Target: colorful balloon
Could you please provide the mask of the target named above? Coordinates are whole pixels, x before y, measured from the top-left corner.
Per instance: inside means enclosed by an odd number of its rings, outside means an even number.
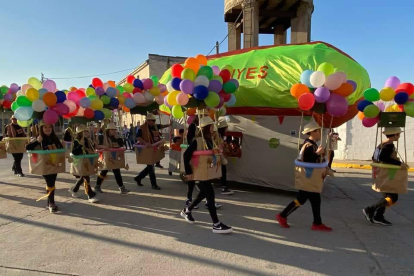
[[[96,89],[98,87],[103,87],[103,82],[98,78],[93,78],[92,80],[92,84],[95,88]]]
[[[127,98],[125,101],[124,105],[129,108],[131,109],[135,107],[137,105],[134,99],[132,98]]]
[[[170,106],[173,106],[178,105],[177,98],[177,96],[182,92],[178,91],[174,91],[170,92],[166,98],[167,98],[167,101]]]
[[[140,93],[137,93],[133,95],[133,97],[134,101],[138,104],[142,104],[145,103],[145,99],[144,94]]]
[[[226,93],[230,94],[234,93],[237,89],[236,85],[233,82],[229,81],[227,82],[223,85],[223,89]]]
[[[156,76],[154,75],[149,78],[153,81],[153,87],[154,87],[158,86],[159,80],[160,79]]]
[[[211,91],[216,92],[214,93],[219,93],[223,88],[223,86],[221,82],[217,80],[214,79],[209,82],[208,90]]]
[[[326,104],[327,110],[330,115],[335,117],[339,117],[343,116],[347,113],[348,109],[348,103],[345,97],[332,93],[329,99]]]
[[[399,85],[395,91],[396,93],[405,92],[409,95],[412,95],[414,92],[414,85],[410,83],[403,83]]]
[[[157,87],[159,86],[155,86],[153,87],[148,91],[152,94],[150,95],[153,95],[155,97],[159,95],[161,94],[159,93],[161,93],[159,88]]]
[[[200,85],[195,87],[194,90],[193,96],[198,100],[203,100],[208,96],[209,92],[207,87]]]
[[[204,101],[207,106],[208,107],[213,108],[219,105],[220,101],[220,97],[217,93],[213,92],[209,92],[208,96],[204,99]]]
[[[106,91],[107,96],[113,98],[111,97],[115,97],[117,93],[116,89],[112,87],[108,87],[108,89]]]
[[[393,89],[394,90],[398,89],[397,88],[400,84],[401,83],[398,77],[394,76],[392,76],[387,79],[385,83],[384,88],[389,87]]]
[[[38,97],[40,96],[38,90],[34,88],[29,88],[26,92],[26,97],[32,102],[40,98]]]
[[[43,83],[42,87],[48,90],[48,92],[55,92],[57,87],[56,88],[56,83],[52,80],[49,79],[47,80]]]
[[[313,107],[315,103],[315,99],[313,94],[309,93],[304,93],[306,94],[302,94],[299,98],[298,103],[300,109],[305,111],[309,110]]]
[[[184,64],[184,68],[188,69],[192,69],[196,75],[198,71],[200,67],[200,66],[199,62],[194,58],[190,57],[189,59],[188,57]]]
[[[43,120],[46,124],[50,124],[53,125],[57,123],[59,118],[58,114],[53,110],[52,109],[47,109],[43,115]]]
[[[135,77],[131,75],[128,75],[127,78],[127,83],[132,84],[133,84],[133,82],[135,79]]]
[[[184,69],[182,65],[178,64],[174,64],[171,68],[171,75],[172,77],[176,77],[180,78],[182,75],[182,73]]]
[[[409,97],[408,93],[404,92],[400,92],[395,95],[394,100],[397,104],[402,105],[406,103],[408,101]]]
[[[172,112],[171,112],[174,118],[179,119],[183,117],[184,115],[183,110],[182,112],[182,107],[180,105],[176,105],[172,107]]]
[[[213,66],[211,67],[213,71],[214,76],[215,75],[219,75],[220,71],[220,68],[217,66]]]
[[[411,117],[414,117],[414,102],[408,102],[404,104],[404,110],[407,115]]]
[[[199,53],[196,57],[195,55],[195,58],[199,64],[204,66],[207,65],[207,59],[204,55],[200,54]]]
[[[180,90],[180,84],[182,80],[179,78],[173,78],[171,82],[171,87],[172,85],[173,90],[178,91]]]
[[[181,81],[179,86],[180,90],[186,94],[192,94],[194,89],[194,83],[191,81],[187,79],[185,79]]]
[[[308,87],[304,84],[298,83],[293,85],[290,90],[291,95],[296,98],[299,99],[303,94],[310,93],[310,91]]]
[[[195,72],[193,72],[195,71],[189,68],[187,68],[183,70],[181,74],[181,79],[187,79],[191,81],[194,81],[196,76]],[[178,76],[177,78],[179,78]],[[167,86],[168,88],[168,85]]]
[[[332,92],[341,96],[346,97],[350,96],[353,93],[354,89],[352,85],[352,84],[345,82],[346,83],[342,83],[342,85],[337,89],[333,91]],[[377,96],[379,101],[379,94],[377,90]]]
[[[213,76],[214,72],[213,74],[213,69],[209,66],[202,66],[199,70],[197,74],[197,76],[204,76],[209,80],[211,80]]]
[[[223,70],[219,73],[220,78],[221,77],[223,81],[223,83],[225,83],[230,80],[231,76],[231,74],[229,70],[225,69]]]
[[[200,76],[196,77],[196,78],[194,82],[194,86],[199,86],[201,85],[207,87],[209,86],[209,79],[205,76]]]
[[[334,73],[334,69],[335,69],[333,65],[331,63],[325,62],[321,64],[320,64],[317,69],[317,71],[319,71],[323,72],[325,76],[328,76]]]
[[[84,111],[84,117],[89,118],[87,119],[92,119],[94,116],[94,112],[93,110],[89,108],[85,108]]]
[[[311,74],[310,79],[310,84],[315,88],[323,86],[325,82],[325,74],[323,72],[319,71],[315,71],[315,72]]]
[[[57,103],[61,103],[65,102],[67,98],[65,97],[67,97],[65,93],[62,91],[59,91],[55,92],[55,94],[57,98]],[[41,98],[43,99],[44,93]],[[39,97],[40,99],[40,96]]]
[[[367,127],[368,128],[373,127],[379,120],[379,118],[377,117],[375,118],[363,118],[362,122],[363,126]]]
[[[308,87],[312,87],[310,88],[314,87],[310,84],[310,77],[314,71],[312,70],[306,70],[302,72],[300,78],[301,83],[307,86]]]
[[[324,103],[329,100],[330,96],[330,92],[328,88],[324,87],[320,87],[316,89],[314,93],[315,101],[319,103]]]
[[[33,77],[32,77],[28,79],[28,84],[32,86],[34,88],[38,90],[38,89],[42,88],[42,84],[37,78]]]
[[[95,99],[91,101],[90,108],[94,110],[101,110],[103,107],[103,102],[99,99]]]
[[[387,88],[383,88],[380,92],[380,99],[386,102],[390,101],[394,99],[396,93],[395,93],[394,89],[390,87],[385,87]]]
[[[380,100],[380,95],[377,89],[373,88],[369,88],[364,91],[364,98],[367,100],[372,102]]]
[[[184,106],[188,103],[189,99],[188,95],[182,92],[178,94],[176,98],[176,103],[177,101],[178,105]]]
[[[232,95],[231,93],[230,98],[226,103],[226,106],[231,107],[235,105],[236,103],[236,97],[233,93]]]
[[[368,105],[364,110],[364,116],[367,118],[374,118],[378,116],[380,112],[380,110],[378,106],[374,105]]]
[[[45,110],[46,106],[44,102],[42,101],[44,100],[37,99],[39,100],[35,100],[32,104],[32,107],[34,111],[39,112],[43,112]]]
[[[30,107],[32,104],[32,102],[25,96],[18,96],[16,100],[17,104],[21,107],[26,106]],[[22,120],[24,120],[23,118]]]

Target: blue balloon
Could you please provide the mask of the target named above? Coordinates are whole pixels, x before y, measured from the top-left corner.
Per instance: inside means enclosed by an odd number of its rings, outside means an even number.
[[[400,92],[395,95],[394,100],[396,103],[400,105],[404,104],[408,101],[409,97],[408,93],[404,92]]]
[[[196,87],[195,86],[193,95],[196,99],[200,100],[204,100],[208,96],[209,92],[207,87],[201,85]]]
[[[43,96],[48,92],[47,89],[41,88],[43,89],[39,89],[38,91],[39,93],[39,99],[43,99]],[[65,97],[66,99],[66,95],[65,93]]]
[[[34,111],[32,108],[32,107],[23,106],[18,108],[17,108],[15,112],[14,111],[14,115],[17,119],[18,120],[22,121],[26,121],[30,119],[32,116]]]
[[[180,88],[180,84],[182,80],[179,78],[176,77],[172,79],[172,83],[171,83],[173,88],[177,91],[181,91]]]
[[[133,82],[133,86],[136,88],[138,88],[142,90],[144,89],[142,81],[139,79],[135,79]]]
[[[125,106],[131,109],[135,107],[136,107],[137,104],[136,103],[134,99],[132,98],[127,98],[124,103]]]
[[[97,120],[103,120],[105,117],[104,113],[102,111],[98,110],[97,110],[95,111],[94,112],[94,119]]]
[[[119,105],[119,100],[116,98],[111,98],[110,101],[109,106],[114,107],[112,108],[117,108]]]
[[[231,107],[235,105],[236,103],[236,98],[234,94],[231,94],[231,96],[230,100],[226,102],[226,105],[229,107]]]
[[[357,107],[359,111],[363,112],[366,106],[367,107],[369,105],[370,105],[374,104],[370,101],[366,100],[363,100],[359,102]]]
[[[62,91],[57,91],[56,93],[55,91],[55,95],[57,98],[57,103],[63,103],[66,99],[66,94]]]
[[[115,97],[117,92],[115,88],[111,87],[108,87],[106,91],[106,95],[110,97],[111,98]]]
[[[84,108],[86,108],[90,107],[91,103],[91,100],[87,97],[83,97],[85,98],[81,98],[80,102],[80,106]]]
[[[310,82],[310,77],[313,72],[314,74],[314,71],[312,70],[306,70],[304,71],[303,71],[300,77],[300,79],[301,83],[306,85],[308,87],[313,88],[313,87]]]

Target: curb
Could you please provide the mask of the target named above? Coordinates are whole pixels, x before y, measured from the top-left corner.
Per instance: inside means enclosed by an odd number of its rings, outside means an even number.
[[[332,167],[339,168],[346,168],[357,169],[370,170],[373,168],[370,165],[362,164],[343,163],[332,163]],[[414,172],[414,168],[411,168],[407,171],[410,172]]]

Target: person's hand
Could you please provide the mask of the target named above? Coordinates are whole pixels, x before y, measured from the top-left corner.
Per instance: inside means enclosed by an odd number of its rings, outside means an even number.
[[[321,155],[323,154],[324,150],[322,146],[319,146],[316,152],[316,154]]]
[[[41,135],[40,134],[37,138],[37,140],[40,144],[43,140],[43,139]]]
[[[194,174],[189,174],[191,175],[186,175],[186,179],[189,181],[195,180],[194,179]]]

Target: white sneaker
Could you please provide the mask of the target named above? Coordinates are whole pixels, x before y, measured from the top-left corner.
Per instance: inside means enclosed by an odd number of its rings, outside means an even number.
[[[91,198],[89,198],[88,201],[92,203],[95,203],[99,202],[99,199],[95,197]]]
[[[77,192],[74,192],[72,188],[71,187],[68,191],[71,193],[72,197],[77,198],[78,198]]]

